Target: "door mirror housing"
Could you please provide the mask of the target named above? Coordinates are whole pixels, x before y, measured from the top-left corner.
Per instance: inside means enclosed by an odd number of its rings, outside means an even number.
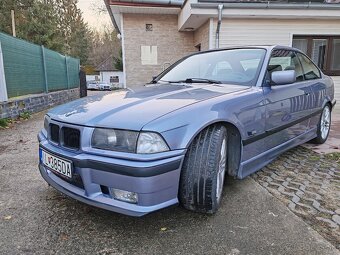
[[[271,81],[272,85],[279,85],[292,84],[292,83],[296,82],[296,74],[295,70],[287,70],[283,71],[276,71],[272,72],[271,77]]]

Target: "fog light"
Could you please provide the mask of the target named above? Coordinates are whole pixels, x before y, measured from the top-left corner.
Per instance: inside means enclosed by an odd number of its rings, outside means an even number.
[[[118,189],[110,188],[111,192],[111,193],[115,199],[122,201],[131,203],[135,203],[135,205],[138,201],[138,198],[137,193],[133,192],[126,191]]]

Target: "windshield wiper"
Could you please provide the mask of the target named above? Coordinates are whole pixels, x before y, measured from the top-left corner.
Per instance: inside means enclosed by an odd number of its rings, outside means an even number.
[[[220,84],[223,82],[216,80],[201,78],[188,78],[184,80],[173,81],[169,81],[161,80],[160,81],[171,83],[203,83],[216,84]]]

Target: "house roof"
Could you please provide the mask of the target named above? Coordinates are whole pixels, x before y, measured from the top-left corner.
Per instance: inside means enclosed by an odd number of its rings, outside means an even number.
[[[117,32],[121,34],[121,13],[139,13],[160,14],[178,14],[182,5],[184,4],[185,0],[104,0],[113,24]]]
[[[95,69],[95,70],[100,72],[107,71],[120,71],[114,67],[113,58],[113,57],[111,54],[110,56],[98,65]]]
[[[281,17],[286,18],[314,18],[316,17],[324,19],[339,19],[340,0],[194,0],[114,0],[105,0],[106,5],[116,30],[121,34],[121,13],[165,14],[179,14],[179,30],[184,32],[187,27],[195,29],[201,26],[208,18],[217,16],[216,8],[220,4],[224,4],[224,14],[227,10],[231,13],[226,13],[229,18],[254,16],[252,13],[257,10],[256,17],[263,18]],[[283,13],[282,10],[287,10],[287,13]],[[303,12],[300,10],[306,10]]]

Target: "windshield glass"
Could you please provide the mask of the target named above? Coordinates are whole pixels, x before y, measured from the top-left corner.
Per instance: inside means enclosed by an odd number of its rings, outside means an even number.
[[[266,51],[263,49],[232,49],[226,50],[216,51],[193,55],[186,58],[177,64],[171,67],[168,72],[157,79],[161,82],[183,82],[187,81],[194,82],[210,83],[219,82],[229,84],[244,85],[251,86],[255,85]]]

